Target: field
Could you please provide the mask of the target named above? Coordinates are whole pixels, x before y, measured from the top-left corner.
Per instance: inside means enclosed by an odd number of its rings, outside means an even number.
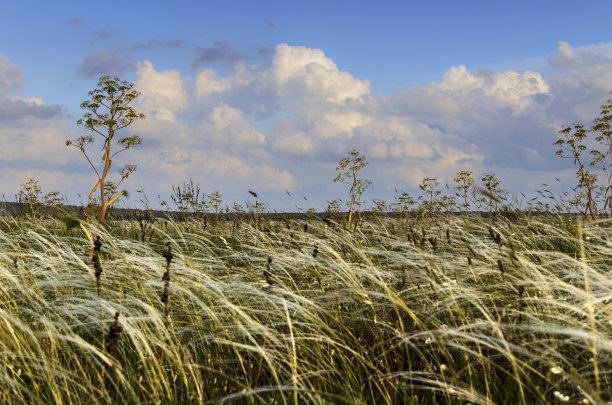
[[[136,221],[108,221],[91,266],[89,258],[91,244],[80,228],[67,229],[62,222],[49,219],[35,222],[3,216],[0,225],[0,403],[126,403],[415,403],[515,404],[530,403],[600,403],[612,400],[612,220],[584,221],[577,217],[430,219],[372,217],[349,229],[333,221],[259,218],[211,223],[158,220],[142,228]]]

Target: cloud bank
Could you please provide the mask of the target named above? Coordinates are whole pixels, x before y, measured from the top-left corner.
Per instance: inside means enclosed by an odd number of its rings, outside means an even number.
[[[524,191],[556,176],[568,176],[567,163],[555,157],[553,143],[561,126],[578,120],[591,121],[612,88],[612,43],[576,48],[562,41],[543,69],[552,72],[545,77],[537,71],[494,71],[484,68],[471,71],[461,65],[449,67],[440,80],[424,85],[401,86],[392,94],[372,96],[370,81],[341,70],[323,50],[279,43],[269,59],[253,65],[246,64],[242,54],[223,41],[211,47],[195,49],[193,56],[193,75],[173,70],[159,70],[148,60],[136,64],[136,86],[142,93],[136,105],[148,117],[129,130],[143,137],[145,144],[124,157],[139,164],[139,168],[131,182],[152,193],[167,194],[172,184],[179,184],[191,177],[209,192],[218,189],[230,199],[240,198],[249,189],[273,193],[297,191],[312,198],[312,205],[322,209],[326,200],[339,197],[345,191],[332,183],[335,165],[353,147],[368,156],[370,164],[363,174],[376,185],[369,197],[387,197],[394,188],[413,190],[423,177],[430,175],[448,183],[457,171],[469,168],[478,174],[493,171],[503,179],[505,188],[515,191]],[[46,106],[34,99],[27,100],[11,99],[6,95],[22,84],[21,70],[0,55],[0,115],[29,117],[7,129],[3,120],[0,130],[11,151],[3,156],[4,164],[13,167],[21,133],[31,137],[38,136],[46,147],[65,138],[52,131],[43,136],[41,129],[24,132],[25,127],[37,122],[45,128],[61,126],[69,127],[57,106]],[[19,155],[30,160],[38,153],[34,148]],[[66,158],[58,157],[56,165],[66,164]]]
[[[9,200],[28,176],[33,176],[40,180],[48,188],[67,190],[71,185],[83,184],[83,180],[75,171],[79,168],[78,161],[66,153],[62,140],[73,135],[75,131],[67,121],[60,105],[47,105],[38,97],[11,97],[10,93],[23,87],[23,70],[9,61],[4,55],[0,54],[0,137],[1,141],[0,156],[0,192],[4,193]]]

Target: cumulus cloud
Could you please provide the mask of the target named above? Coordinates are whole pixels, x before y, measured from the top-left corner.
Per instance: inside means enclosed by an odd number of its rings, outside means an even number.
[[[171,185],[180,183],[191,177],[208,190],[218,189],[226,193],[240,193],[247,189],[278,191],[299,190],[324,205],[324,200],[338,197],[323,194],[331,188],[335,165],[352,147],[364,153],[370,162],[367,173],[374,182],[378,194],[396,188],[415,188],[425,176],[436,177],[442,182],[450,182],[458,170],[471,169],[478,175],[492,170],[500,175],[506,188],[524,192],[525,179],[530,179],[529,184],[563,174],[568,166],[554,155],[553,143],[561,125],[580,120],[591,121],[612,88],[612,43],[576,48],[563,42],[547,64],[552,73],[546,76],[536,71],[494,71],[482,68],[471,71],[461,65],[449,67],[440,79],[427,84],[400,87],[392,94],[371,96],[369,81],[341,70],[323,50],[280,44],[275,48],[272,59],[249,66],[228,43],[216,43],[212,48],[200,48],[193,59],[198,72],[192,79],[174,70],[160,71],[149,61],[138,62],[136,87],[143,93],[135,105],[148,116],[130,129],[144,138],[143,146],[132,151],[129,158],[141,165],[133,181],[159,193],[168,193]],[[14,111],[23,110],[24,121],[12,123],[11,135],[3,135],[14,149],[21,135],[37,137],[49,148],[59,130],[60,111],[35,98],[10,98],[1,96],[0,114],[20,116]],[[0,56],[0,96],[21,86],[21,70]],[[56,129],[43,136],[45,126],[26,132],[26,122],[55,122]],[[35,149],[24,153],[37,157]]]
[[[322,50],[308,48],[301,46],[290,46],[286,44],[279,44],[276,48],[273,62],[274,68],[274,75],[278,91],[282,97],[295,99],[312,97],[334,103],[343,103],[349,100],[360,100],[370,92],[370,84],[368,80],[355,79],[349,72],[340,72],[332,59],[326,56]]]
[[[562,162],[555,156],[552,144],[557,138],[556,132],[561,126],[578,120],[589,121],[598,113],[598,108],[612,87],[612,59],[609,47],[600,45],[596,48],[574,48],[561,41],[557,52],[549,59],[549,67],[555,71],[545,78],[536,72],[496,72],[480,69],[473,74],[462,66],[449,68],[441,80],[427,85],[400,88],[391,97],[379,97],[380,107],[394,115],[412,117],[433,128],[439,128],[444,135],[448,144],[468,150],[472,148],[485,157],[483,164],[489,167],[497,167],[506,170],[519,167],[535,171],[552,170],[561,166]]]
[[[592,119],[593,113],[602,102],[605,96],[612,88],[612,43],[576,48],[565,42],[560,42],[557,52],[549,58],[550,67],[556,71],[547,78],[555,97],[552,101],[551,109],[557,113],[558,117],[556,124],[560,125],[564,117],[576,117],[583,121]]]
[[[23,86],[23,73],[21,69],[9,61],[4,55],[0,54],[0,128],[4,128],[16,125],[20,125],[29,126],[42,121],[54,119],[61,114],[61,110],[60,106],[54,105],[45,105],[41,99],[36,97],[8,97],[8,93],[17,90]]]
[[[311,155],[314,149],[314,145],[312,139],[308,135],[303,132],[298,130],[294,130],[295,132],[287,134],[278,138],[271,146],[274,151],[284,153],[291,155]]]
[[[84,177],[82,171],[78,173],[68,173],[64,170],[51,167],[36,168],[24,166],[22,167],[12,167],[4,168],[0,172],[0,181],[3,193],[0,193],[0,197],[8,201],[12,200],[17,192],[28,178],[33,178],[38,181],[43,193],[55,191],[60,191],[60,194],[65,196],[69,190],[81,190],[90,188],[91,179]],[[76,204],[76,195],[68,201]]]
[[[15,97],[9,98],[0,98],[0,128],[11,124],[20,123],[23,125],[28,125],[35,121],[47,120],[52,119],[61,115],[61,107],[57,105],[45,105],[40,98],[30,97],[25,98]]]
[[[450,145],[467,150],[477,151],[478,155],[487,156],[483,163],[500,167],[527,166],[536,169],[538,165],[550,166],[555,157],[553,151],[549,160],[536,160],[524,153],[526,148],[549,151],[555,139],[555,133],[548,116],[548,100],[552,97],[549,84],[539,73],[530,71],[520,73],[515,71],[495,72],[481,68],[472,74],[464,66],[450,67],[439,82],[432,82],[425,86],[400,87],[394,95],[378,97],[376,101],[382,113],[398,117],[409,117],[422,126],[415,133],[423,134],[430,130],[438,134],[433,136],[437,143]],[[428,143],[423,136],[419,143]]]
[[[245,153],[253,153],[258,149],[252,149],[263,145],[265,141],[265,134],[254,127],[244,115],[243,111],[225,104],[220,104],[214,108],[206,120],[202,121],[198,127],[198,131],[208,140],[214,144],[219,145],[226,145],[226,148],[236,151],[242,151]]]
[[[463,66],[450,67],[441,80],[428,85],[399,88],[396,93],[388,96],[371,96],[369,82],[340,71],[335,63],[320,50],[281,44],[276,47],[272,63],[249,67],[241,61],[225,77],[213,69],[203,69],[196,78],[195,95],[199,105],[205,105],[208,112],[197,128],[195,137],[200,137],[210,144],[239,156],[276,157],[281,165],[289,165],[298,159],[309,160],[315,164],[333,164],[351,148],[367,152],[380,171],[401,182],[407,177],[399,174],[397,167],[412,167],[411,181],[422,174],[450,176],[466,166],[477,170],[487,166],[509,167],[524,165],[534,168],[550,165],[550,160],[535,152],[554,140],[554,132],[545,118],[551,87],[538,72],[494,72],[483,68],[471,73]],[[271,106],[264,130],[255,129],[257,117],[247,100],[254,100],[257,93],[266,95],[256,100],[259,106]]]
[[[609,51],[612,47],[602,46],[575,49],[561,42],[558,52],[551,58],[550,66],[558,71],[546,78],[536,71],[512,71],[495,72],[489,69],[470,71],[463,65],[450,67],[440,80],[424,86],[400,87],[394,94],[377,96],[369,95],[369,81],[355,78],[347,72],[341,72],[333,61],[320,50],[281,44],[275,50],[273,63],[263,71],[254,70],[254,78],[241,87],[227,77],[221,77],[211,70],[203,74],[199,92],[215,99],[233,91],[243,94],[257,82],[275,90],[276,99],[270,97],[269,103],[276,102],[282,106],[282,113],[269,122],[266,137],[267,150],[287,164],[291,161],[282,156],[302,156],[317,162],[332,162],[352,147],[367,153],[377,170],[389,174],[382,180],[399,182],[408,180],[415,186],[426,174],[448,180],[459,170],[468,168],[481,173],[488,170],[512,171],[518,169],[550,174],[563,165],[554,154],[553,146],[559,126],[576,118],[591,119],[612,85]],[[581,85],[583,94],[578,97],[587,104],[582,115],[580,107],[570,101]]]
[[[183,87],[183,81],[178,71],[173,70],[157,72],[154,68],[150,61],[138,62],[136,87],[141,91],[142,95],[137,101],[137,105],[141,111],[151,117],[159,120],[176,121],[178,112],[186,106],[187,102],[187,94]]]
[[[205,114],[220,103],[231,105],[244,111],[249,118],[257,120],[265,120],[273,118],[278,113],[280,100],[271,77],[270,64],[266,62],[256,65],[247,65],[243,62],[239,62],[225,76],[221,76],[215,69],[204,69],[196,76],[195,91],[197,99],[197,108]]]
[[[440,82],[431,84],[430,88],[448,93],[459,93],[462,98],[470,100],[487,98],[496,102],[501,105],[507,105],[515,112],[519,112],[531,104],[533,95],[548,93],[548,86],[540,74],[536,72],[528,71],[521,74],[514,71],[499,73],[486,69],[480,69],[474,74],[469,73],[464,65],[449,68]]]
[[[145,139],[143,147],[133,151],[134,160],[143,162],[134,179],[149,184],[148,178],[156,178],[155,188],[166,193],[173,184],[178,184],[190,177],[202,184],[205,188],[237,193],[249,187],[267,190],[293,189],[297,182],[291,172],[268,163],[270,156],[265,149],[266,134],[254,127],[245,111],[222,102],[216,102],[208,109],[203,117],[199,116],[202,112],[197,100],[210,95],[210,85],[222,79],[215,71],[202,71],[196,79],[196,85],[191,94],[186,88],[184,78],[176,71],[157,71],[149,61],[138,63],[136,87],[142,93],[135,106],[147,115],[147,119],[138,122],[133,130]],[[249,84],[242,74],[235,72],[233,77],[225,82],[238,86]],[[179,117],[198,117],[196,125],[186,125]],[[219,93],[228,88],[227,84],[216,88]]]
[[[185,148],[181,145],[149,151],[145,154],[141,151],[133,154],[134,160],[143,162],[136,173],[134,181],[147,185],[149,189],[166,195],[173,185],[179,184],[191,177],[201,184],[202,188],[208,192],[216,189],[221,190],[223,194],[239,195],[249,189],[276,191],[293,190],[297,185],[297,180],[289,170],[278,168],[264,162],[253,161],[246,157],[217,149],[203,148],[199,147]]]
[[[11,97],[7,94],[23,86],[23,74],[21,68],[11,63],[4,55],[0,54],[0,137],[2,144],[0,151],[0,170],[3,174],[0,180],[3,190],[16,190],[16,186],[22,183],[29,174],[49,170],[56,171],[75,160],[66,152],[64,142],[66,138],[71,136],[74,132],[67,123],[62,113],[61,107],[57,105],[47,105],[40,97]]]
[[[205,69],[197,75],[196,82],[196,93],[198,98],[202,98],[207,96],[213,93],[219,93],[224,92],[230,88],[231,84],[230,80],[226,78],[220,77],[218,73],[211,69]]]

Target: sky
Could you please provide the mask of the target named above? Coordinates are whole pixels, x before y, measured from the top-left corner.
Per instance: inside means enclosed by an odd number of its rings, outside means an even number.
[[[59,191],[73,204],[83,203],[97,178],[77,149],[66,147],[66,140],[89,134],[75,123],[85,112],[79,108],[102,74],[133,82],[141,93],[133,106],[147,117],[122,131],[124,136],[139,135],[144,144],[117,156],[112,165],[137,164],[138,170],[121,186],[132,192],[124,204],[137,207],[145,195],[153,206],[169,198],[173,187],[192,179],[206,193],[220,191],[226,204],[254,202],[250,189],[273,210],[324,209],[330,199],[348,199],[348,185],[334,183],[337,162],[354,149],[365,155],[370,164],[359,173],[374,184],[363,196],[365,200],[379,199],[392,200],[396,189],[417,196],[421,179],[432,176],[452,188],[452,179],[459,170],[471,170],[477,178],[492,171],[502,180],[502,187],[513,193],[532,194],[545,183],[560,191],[574,185],[575,171],[571,161],[554,156],[558,129],[575,122],[590,123],[612,91],[612,31],[609,27],[611,1],[448,1],[426,2],[400,1],[223,1],[157,1],[101,2],[4,0],[0,5],[0,192],[9,202],[29,176],[38,180],[44,192]]]

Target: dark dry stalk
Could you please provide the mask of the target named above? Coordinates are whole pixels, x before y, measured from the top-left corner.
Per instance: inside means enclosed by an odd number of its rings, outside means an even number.
[[[432,246],[433,250],[436,251],[437,249],[437,237],[429,237],[428,240]]]
[[[497,261],[498,267],[501,273],[501,276],[504,277],[504,267],[502,263],[501,259],[498,259]]]
[[[272,257],[268,257],[267,262],[267,270],[263,272],[267,282],[270,286],[273,285],[272,275],[270,271],[272,261]]]
[[[523,312],[526,306],[526,305],[523,298],[524,294],[524,287],[520,286],[518,290],[519,295],[518,299],[520,310],[518,319],[518,323],[521,324],[522,322]]]
[[[91,258],[95,272],[94,273],[96,282],[96,286],[97,294],[99,298],[100,302],[100,317],[102,325],[104,325],[104,309],[102,303],[101,283],[100,279],[103,271],[100,260],[100,255],[102,243],[99,235],[96,237],[93,245],[92,256]],[[102,326],[101,333],[101,341],[102,347],[104,347],[105,337],[105,333],[104,326]]]
[[[318,283],[321,291],[322,293],[324,290],[324,289],[322,281],[318,268],[318,267],[315,263],[315,267],[316,276],[315,276]],[[316,245],[312,253],[313,259],[317,259],[319,252],[318,248]]]
[[[168,323],[170,318],[169,307],[169,296],[170,276],[170,272],[171,262],[174,256],[171,251],[171,246],[170,242],[167,242],[167,251],[162,254],[166,261],[166,270],[162,278],[164,282],[164,289],[162,295],[161,300],[164,305],[164,315],[166,326]]]
[[[93,266],[95,271],[94,276],[95,274],[97,293],[99,298],[102,299],[101,293],[101,289],[100,278],[103,271],[100,261],[100,252],[102,244],[99,234],[94,241],[94,246],[92,260]]]
[[[100,255],[102,243],[99,234],[95,239],[93,246],[92,256],[91,258],[94,269],[94,273],[96,282],[96,289],[98,297],[100,300],[100,317],[103,326],[104,323],[104,309],[102,303],[101,283],[100,279],[103,271],[100,260]],[[101,340],[103,344],[105,340],[105,331],[102,325],[102,331]]]
[[[433,282],[436,281],[433,273],[428,266],[425,266],[425,269],[428,276],[428,280],[430,284],[430,286],[432,290],[433,295],[437,298],[439,296],[438,293],[435,288]]]
[[[489,233],[492,239],[499,245],[501,245],[501,236],[499,233],[495,232],[491,226],[489,226]]]
[[[114,356],[115,351],[119,336],[123,329],[121,325],[119,325],[118,320],[120,313],[117,311],[115,314],[114,321],[110,326],[108,335],[106,339],[106,349],[109,355]]]
[[[119,336],[123,330],[122,326],[118,324],[118,320],[120,313],[117,311],[114,318],[114,322],[110,325],[108,334],[106,338],[104,347],[111,358],[111,364],[105,364],[100,377],[100,392],[102,392],[102,388],[106,385],[107,375],[112,373],[116,368],[114,356]]]

